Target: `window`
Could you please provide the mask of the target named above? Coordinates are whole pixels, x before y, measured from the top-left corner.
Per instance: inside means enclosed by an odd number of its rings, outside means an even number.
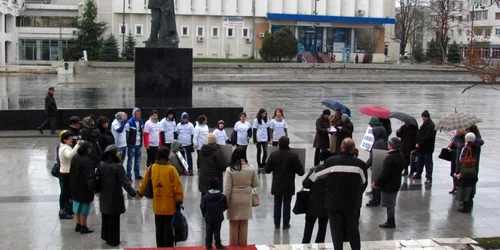
[[[197,37],[204,37],[204,27],[202,26],[198,26],[197,29]]]
[[[495,13],[495,18],[496,20],[500,20],[500,12],[496,12],[498,13]]]
[[[212,27],[212,37],[219,37],[219,27]]]
[[[234,36],[234,28],[227,28],[227,37],[229,38],[233,38]]]
[[[249,29],[247,28],[243,28],[242,31],[242,38],[249,38]]]
[[[55,17],[35,16],[20,16],[16,18],[16,26],[19,27],[58,27],[56,28],[63,27],[76,27],[76,18],[74,17]]]
[[[479,11],[471,12],[471,18],[474,18],[474,20],[487,20],[488,18],[488,10],[482,10],[484,11]]]
[[[143,34],[143,26],[141,25],[135,25],[135,35],[138,36],[142,36]]]
[[[123,23],[121,23],[119,27],[119,34],[121,35],[125,35],[127,32],[127,25],[126,23],[124,27]]]
[[[458,29],[458,36],[462,36],[463,31],[461,30],[463,29]]]
[[[186,37],[190,36],[189,35],[189,26],[182,26],[181,28],[182,34],[181,32],[181,36]]]
[[[496,28],[495,31],[495,35],[500,36],[500,28]]]

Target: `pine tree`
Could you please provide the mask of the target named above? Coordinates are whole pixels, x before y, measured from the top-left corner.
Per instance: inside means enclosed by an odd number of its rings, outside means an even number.
[[[122,58],[123,60],[132,61],[135,59],[135,51],[136,41],[131,32],[130,31],[127,37],[125,45],[125,50],[123,54],[122,52]]]
[[[422,43],[417,43],[413,52],[413,57],[416,63],[421,63],[426,61],[426,57],[424,53]]]
[[[119,59],[119,54],[118,50],[117,41],[113,34],[110,34],[104,43],[101,54],[100,59],[102,61],[118,61]]]
[[[428,46],[427,52],[426,52],[428,60],[442,62],[443,58],[442,57],[442,52],[439,46],[433,38],[429,43]]]
[[[259,53],[264,60],[268,62],[280,62],[283,60],[290,60],[294,58],[297,54],[297,40],[293,34],[288,27],[282,27],[281,30],[274,34],[266,33],[266,34],[262,42],[262,47],[259,52]]]
[[[460,53],[459,51],[459,47],[457,43],[455,41],[449,48],[448,52],[447,57],[448,62],[453,63],[460,63],[461,59]]]

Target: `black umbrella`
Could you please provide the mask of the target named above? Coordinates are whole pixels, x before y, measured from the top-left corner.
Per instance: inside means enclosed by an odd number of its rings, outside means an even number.
[[[418,123],[416,119],[412,116],[402,112],[391,112],[390,115],[391,118],[394,118],[399,120],[407,124],[416,126],[417,127],[418,127]]]
[[[329,99],[322,101],[322,104],[329,108],[333,110],[339,109],[342,113],[346,114],[349,116],[351,116],[351,112],[349,108],[346,107],[346,106],[339,102]]]

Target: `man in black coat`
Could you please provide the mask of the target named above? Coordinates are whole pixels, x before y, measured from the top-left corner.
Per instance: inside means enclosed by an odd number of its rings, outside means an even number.
[[[73,211],[75,214],[77,223],[74,231],[84,234],[92,233],[94,231],[87,227],[87,217],[90,211],[90,205],[94,198],[94,192],[90,188],[89,184],[92,182],[93,174],[95,170],[92,160],[90,158],[90,154],[92,150],[92,145],[88,142],[83,142],[78,149],[78,154],[73,157],[71,161],[70,176],[70,181],[71,193],[73,200]]]
[[[55,91],[54,87],[50,87],[48,90],[48,94],[45,98],[45,112],[46,118],[44,122],[36,129],[42,134],[43,134],[43,130],[50,124],[51,132],[51,134],[55,134],[56,124],[56,119],[58,111],[56,103],[54,96]]]
[[[408,165],[410,165],[410,156],[412,151],[415,150],[416,141],[416,137],[418,132],[418,127],[406,123],[403,125],[397,130],[396,135],[398,137],[401,139],[401,148],[400,150],[403,155],[404,156],[407,163],[407,166],[404,171],[402,175],[404,176],[408,175]],[[413,174],[413,169],[409,171]]]
[[[358,220],[359,200],[363,191],[363,185],[366,181],[364,170],[367,168],[365,162],[357,158],[351,153],[355,146],[352,138],[347,138],[342,142],[340,154],[326,160],[324,164],[326,168],[315,175],[319,179],[325,178],[327,182],[326,203],[326,207],[329,213],[331,231],[334,249],[339,250],[343,249],[344,228],[346,228],[352,250],[361,250],[361,243],[358,225]]]
[[[317,119],[315,124],[316,132],[313,145],[315,149],[314,163],[314,167],[320,164],[320,154],[322,150],[325,150],[330,148],[330,140],[329,136],[330,126],[330,122],[329,118],[331,114],[330,110],[327,109],[323,110],[322,115]]]
[[[82,140],[86,141],[92,144],[92,151],[90,155],[90,157],[93,162],[96,168],[101,160],[102,154],[102,150],[99,144],[96,131],[94,130],[95,124],[92,117],[90,115],[89,117],[85,117],[82,122],[83,127],[85,128],[80,131],[81,132],[81,136]]]
[[[430,114],[426,109],[422,114],[423,123],[420,128],[417,134],[416,141],[416,149],[419,150],[420,154],[419,162],[417,164],[417,173],[409,178],[416,179],[420,179],[423,171],[424,165],[426,172],[426,179],[425,184],[432,184],[433,162],[433,154],[435,147],[436,133],[435,126],[434,122],[430,119]]]
[[[291,201],[292,197],[295,193],[295,175],[303,176],[305,173],[304,167],[301,162],[298,155],[290,150],[289,146],[290,142],[289,137],[283,136],[278,140],[279,150],[272,153],[267,161],[265,170],[268,174],[273,173],[273,177],[271,193],[274,197],[274,219],[275,229],[280,229],[282,207],[283,205],[283,229],[289,229],[290,225]]]

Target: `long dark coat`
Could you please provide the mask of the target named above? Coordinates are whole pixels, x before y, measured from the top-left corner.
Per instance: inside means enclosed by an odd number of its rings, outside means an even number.
[[[380,188],[382,192],[389,193],[394,193],[398,192],[401,186],[401,174],[407,166],[405,158],[399,150],[394,151],[390,151],[385,159],[383,163],[383,169],[380,177],[376,180],[375,185]]]
[[[305,178],[302,183],[303,187],[310,190],[309,195],[307,206],[306,215],[307,217],[324,218],[328,218],[328,212],[325,205],[326,199],[326,195],[327,183],[326,179],[317,179],[313,181],[309,178]],[[324,169],[324,164],[323,164],[316,167],[312,168],[308,174],[308,176],[314,172],[318,172]]]
[[[316,129],[316,133],[313,146],[314,146],[314,148],[326,149],[330,148],[330,141],[328,132],[328,128],[330,128],[330,124],[329,119],[322,116],[316,120],[316,126],[315,124]]]
[[[304,168],[297,154],[292,152],[288,149],[280,149],[272,153],[267,161],[265,170],[268,174],[273,172],[273,178],[271,192],[272,195],[283,196],[293,196],[295,193],[295,175],[303,176],[305,172]]]
[[[47,94],[47,95],[45,98],[45,112],[46,116],[52,117],[56,117],[58,112],[58,111],[55,99],[51,94]]]
[[[415,150],[416,142],[416,137],[418,132],[418,128],[412,125],[404,125],[400,127],[396,133],[396,136],[400,138],[402,143],[401,146],[401,152],[405,157],[409,157],[411,153],[411,151]]]
[[[436,136],[435,125],[433,121],[429,119],[428,121],[423,123],[420,128],[417,134],[416,140],[416,144],[419,144],[420,148],[420,151],[425,154],[429,154],[434,153]]]
[[[198,183],[199,191],[203,193],[208,193],[209,189],[209,185],[208,183],[210,178],[216,178],[218,182],[219,186],[219,190],[223,190],[223,174],[227,167],[223,156],[217,145],[212,145],[204,144],[201,149],[200,156],[198,157],[199,175],[199,181]]]
[[[89,189],[89,182],[92,177],[95,170],[92,160],[87,152],[83,152],[83,154],[79,154],[75,155],[71,161],[70,176],[70,181],[71,193],[73,200],[83,203],[91,203],[94,199],[94,192]]]

